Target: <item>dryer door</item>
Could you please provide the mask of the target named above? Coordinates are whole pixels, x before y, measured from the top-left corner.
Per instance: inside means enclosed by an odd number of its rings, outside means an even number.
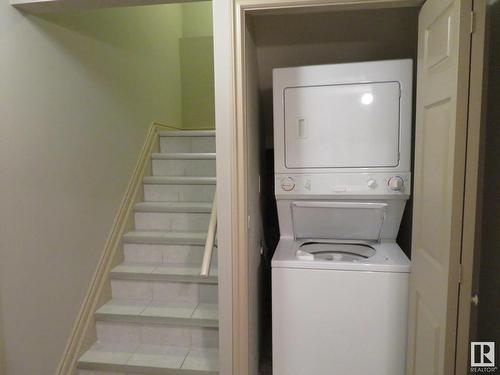
[[[399,164],[400,120],[400,86],[398,82],[375,82],[371,83],[342,84],[319,86],[293,87],[284,89],[285,139],[285,163],[287,168],[353,168],[394,167]]]

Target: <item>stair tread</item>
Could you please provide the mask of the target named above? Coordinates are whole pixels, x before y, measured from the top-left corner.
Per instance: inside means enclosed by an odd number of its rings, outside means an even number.
[[[218,348],[180,347],[157,345],[145,345],[97,342],[86,352],[81,357],[78,362],[78,368],[83,369],[124,372],[130,371],[148,374],[157,374],[161,373],[167,375],[187,374],[192,375],[214,375],[218,374]]]
[[[130,231],[123,236],[123,241],[126,243],[157,244],[180,244],[201,245],[205,244],[207,233],[205,232],[192,232],[170,231],[147,231],[138,230],[134,231]]]
[[[110,274],[111,278],[117,279],[138,280],[167,281],[199,282],[208,283],[212,283],[216,282],[218,275],[218,270],[214,267],[211,268],[209,277],[203,279],[200,274],[201,265],[197,264],[195,265],[185,264],[187,265],[157,264],[152,263],[142,264],[124,262],[111,270]]]
[[[168,275],[185,276],[199,276],[201,265],[195,264],[189,265],[158,264],[150,263],[146,264],[125,262],[113,268],[111,272],[112,274],[123,273],[148,274]],[[217,269],[213,267],[210,273],[211,276],[217,276]]]
[[[148,300],[118,300],[114,299],[101,306],[96,312],[96,316],[97,320],[108,320],[138,322],[168,322],[186,325],[207,326],[214,327],[218,327],[218,308],[217,304],[203,303],[184,303]]]
[[[194,152],[192,153],[152,153],[151,158],[155,160],[161,160],[165,159],[167,160],[171,159],[178,160],[216,160],[216,153],[198,153]]]
[[[183,130],[179,131],[160,131],[159,135],[161,136],[159,137],[214,137],[216,134],[215,130]]]
[[[187,212],[206,213],[210,213],[212,209],[212,203],[208,202],[184,202],[143,202],[137,203],[134,207],[136,212]]]
[[[203,185],[212,185],[216,184],[216,177],[202,177],[180,176],[145,176],[143,180],[144,184],[170,184]]]

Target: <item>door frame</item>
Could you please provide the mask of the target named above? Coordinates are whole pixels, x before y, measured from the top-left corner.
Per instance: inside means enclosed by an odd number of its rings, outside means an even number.
[[[232,297],[232,307],[231,326],[233,345],[232,369],[221,369],[221,375],[257,375],[249,373],[249,295],[247,253],[248,255],[248,213],[247,178],[248,174],[247,161],[247,137],[248,131],[246,122],[245,39],[246,16],[260,12],[271,12],[282,11],[295,12],[307,8],[338,10],[421,6],[425,0],[221,0],[214,2],[214,19],[216,114],[218,165],[218,195],[228,197],[223,206],[219,205],[219,228],[224,226],[225,236],[219,233],[219,276],[229,271],[219,283],[220,309],[229,304],[224,303]],[[221,192],[223,186],[231,186],[230,192]],[[224,321],[228,323],[230,318],[226,317]],[[231,25],[230,31],[226,25]],[[219,163],[225,165],[219,168]],[[231,284],[226,283],[231,279]]]
[[[232,341],[232,365],[221,369],[221,375],[249,375],[249,300],[247,255],[248,251],[247,160],[246,88],[245,51],[245,31],[247,15],[268,12],[294,12],[309,8],[334,10],[421,6],[425,0],[216,0],[214,4],[214,21],[216,109],[218,164],[218,195],[226,197],[219,208],[219,227],[223,230],[219,234],[219,274],[223,277],[220,281],[220,295],[221,311],[232,311],[231,316],[222,319],[221,326],[228,324],[221,334],[230,333]],[[478,199],[480,174],[479,168],[481,136],[480,125],[481,107],[482,58],[473,55],[471,71],[472,83],[469,92],[474,96],[469,109],[469,121],[475,126],[469,126],[466,170],[463,232],[462,237],[462,259],[468,267],[462,266],[462,277],[459,300],[459,312],[457,334],[456,374],[467,374],[467,354],[463,360],[463,353],[468,353],[471,305],[470,298],[473,291],[473,261],[478,243],[476,226],[480,203]],[[481,7],[484,2],[476,0],[477,11],[475,36],[473,34],[473,53],[481,51],[484,38]]]

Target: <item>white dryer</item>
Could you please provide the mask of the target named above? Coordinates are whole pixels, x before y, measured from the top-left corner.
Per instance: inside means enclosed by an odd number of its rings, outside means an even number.
[[[273,335],[273,375],[367,375],[403,375],[405,367],[408,286],[410,262],[395,241],[410,188],[412,60],[385,61],[275,69],[273,73],[275,163],[275,187],[280,229],[280,240],[272,261]]]

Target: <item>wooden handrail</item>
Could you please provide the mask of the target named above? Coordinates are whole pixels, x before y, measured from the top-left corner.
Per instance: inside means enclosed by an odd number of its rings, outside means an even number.
[[[214,198],[208,230],[207,236],[205,244],[203,260],[201,268],[200,276],[204,278],[208,278],[210,270],[211,263],[214,245],[217,225],[217,211],[216,204],[217,206],[216,198],[215,194]]]

